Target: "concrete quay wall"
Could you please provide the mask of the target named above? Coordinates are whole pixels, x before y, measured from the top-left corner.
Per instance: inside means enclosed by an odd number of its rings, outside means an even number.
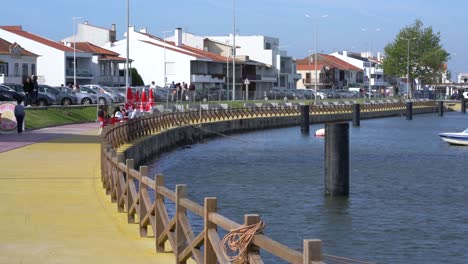
[[[149,136],[140,140],[133,144],[123,151],[126,159],[135,159],[135,164],[141,165],[155,156],[171,150],[179,146],[193,144],[209,138],[227,134],[246,132],[250,131],[268,129],[295,126],[300,125],[300,116],[283,116],[281,117],[269,117],[231,120],[208,123],[204,123],[199,125],[185,125],[167,130],[155,135]],[[333,122],[346,122],[352,120],[352,113],[345,113],[343,114],[330,114],[310,115],[310,124]],[[365,119],[380,118],[404,115],[405,109],[396,110],[369,112],[361,112],[361,119]],[[436,107],[425,107],[423,108],[413,108],[413,114],[435,113]]]

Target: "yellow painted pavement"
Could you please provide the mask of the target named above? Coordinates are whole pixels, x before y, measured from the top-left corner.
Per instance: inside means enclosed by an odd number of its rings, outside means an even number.
[[[117,212],[116,206],[105,193],[100,180],[100,160],[98,139],[95,130],[84,135],[71,135],[64,138],[36,144],[5,152],[0,153],[0,263],[68,263],[176,263],[172,253],[163,254],[155,252],[154,238],[140,238],[137,224],[128,224],[126,214]]]

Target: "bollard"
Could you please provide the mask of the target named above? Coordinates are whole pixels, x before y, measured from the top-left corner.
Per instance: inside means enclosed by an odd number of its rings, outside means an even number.
[[[466,102],[465,98],[461,98],[461,113],[465,114],[466,112]]]
[[[308,134],[310,131],[309,124],[310,126],[309,119],[309,112],[310,106],[308,105],[302,105],[304,106],[300,106],[301,118],[301,132],[304,134]]]
[[[325,126],[325,195],[334,196],[349,196],[349,123],[327,123]]]
[[[353,126],[358,127],[360,126],[360,104],[354,104],[353,107],[353,118],[352,120]]]
[[[413,110],[413,102],[406,102],[406,119],[408,120],[412,120]]]
[[[438,101],[438,105],[437,112],[438,110],[438,115],[442,117],[444,114],[444,102],[442,101]]]

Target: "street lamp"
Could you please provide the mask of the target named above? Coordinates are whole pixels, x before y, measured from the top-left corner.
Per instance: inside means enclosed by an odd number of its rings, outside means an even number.
[[[371,90],[372,72],[372,62],[373,61],[369,60],[369,78],[368,76],[369,82],[369,101],[371,98]],[[373,57],[373,48],[372,46],[373,38],[372,34],[371,34],[369,46],[369,53],[368,57],[371,58]],[[370,33],[371,31],[366,28],[361,28],[361,31],[365,32],[369,31]],[[382,31],[382,29],[380,28],[376,28],[375,31],[376,32]]]
[[[166,87],[167,83],[167,79],[166,66],[167,62],[166,61],[166,33],[172,32],[168,30],[165,31],[162,31],[163,35],[164,47],[164,87]]]
[[[317,66],[318,68],[317,61],[317,51],[318,33],[319,19],[328,17],[328,15],[326,14],[319,17],[316,17],[315,26],[315,53],[314,57],[315,67],[315,82],[314,86],[315,94],[315,104],[317,100],[317,85],[318,77]],[[310,18],[312,17],[308,14],[305,14],[306,18]]]
[[[232,90],[233,90],[232,100],[235,101],[236,79],[235,81],[235,67],[236,49],[236,35],[235,37],[236,31],[236,2],[237,1],[233,0],[233,50],[232,54],[233,58],[233,86]]]
[[[74,36],[73,54],[74,62],[73,61],[74,69],[74,86],[75,88],[77,84],[76,79],[76,20],[81,19],[83,18],[81,17],[74,17],[72,18],[73,22]]]
[[[412,40],[416,40],[416,37],[412,38],[407,38],[401,37],[399,38],[407,41],[407,87],[408,99],[411,99],[411,95],[412,91],[410,91],[409,78],[409,70],[410,66],[409,59],[409,54],[410,42]]]
[[[126,25],[127,29],[126,46],[126,55],[125,72],[125,76],[126,88],[130,87],[129,86],[129,41],[130,35],[129,28],[130,30],[129,21],[130,14],[129,11],[130,7],[129,4],[129,0],[127,0],[126,3]]]
[[[232,48],[231,47],[229,43],[229,40],[226,40],[226,44],[228,47],[228,49],[226,57],[226,77],[227,91],[226,89],[227,95],[227,101],[229,101],[229,60]]]

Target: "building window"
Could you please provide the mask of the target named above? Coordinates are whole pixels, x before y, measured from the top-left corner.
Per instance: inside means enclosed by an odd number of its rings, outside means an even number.
[[[36,65],[35,64],[31,64],[31,73],[32,75],[36,75]]]
[[[22,66],[22,75],[24,76],[28,76],[29,74],[28,69],[28,65],[27,63],[23,63]]]
[[[14,65],[14,76],[16,77],[20,76],[19,69],[19,65],[20,64],[16,63]]]
[[[2,75],[2,74],[6,76],[8,76],[8,63],[0,63],[0,75]]]
[[[271,43],[266,42],[265,45],[265,49],[270,50],[271,48]]]

